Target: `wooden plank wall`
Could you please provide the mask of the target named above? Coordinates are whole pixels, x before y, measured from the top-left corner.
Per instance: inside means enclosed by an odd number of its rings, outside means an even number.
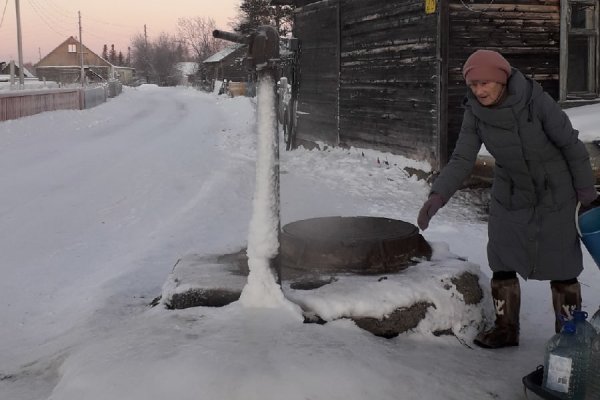
[[[556,99],[558,99],[559,79],[560,5],[559,0],[512,0],[509,5],[505,0],[501,4],[485,0],[450,0],[449,6],[448,97],[448,153],[452,152],[461,126],[463,111],[461,104],[467,89],[464,83],[461,71],[462,66],[468,56],[477,49],[485,48],[501,52],[513,66],[519,69],[526,75],[534,78]]]
[[[341,0],[341,50],[340,115],[340,140],[342,144],[381,149],[413,158],[434,160],[436,156],[437,132],[437,87],[438,65],[436,58],[437,34],[437,14],[425,14],[423,0]]]
[[[334,145],[339,144],[338,135],[338,101],[339,63],[338,0],[324,0],[296,9],[294,27],[294,36],[298,38],[300,42],[299,88],[298,92],[296,145],[319,141]]]
[[[50,111],[68,109],[83,109],[82,104],[83,100],[79,89],[60,89],[56,90],[34,91],[0,93],[0,121],[4,121],[37,114],[46,111]]]
[[[246,65],[245,65],[243,60],[247,57],[248,50],[246,46],[245,46],[238,49],[224,58],[220,63],[222,76],[221,79],[226,79],[237,82],[246,82],[251,73]]]

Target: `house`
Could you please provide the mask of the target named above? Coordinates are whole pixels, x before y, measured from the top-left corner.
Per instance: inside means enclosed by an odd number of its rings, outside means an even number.
[[[248,81],[250,74],[243,61],[247,54],[247,46],[243,44],[233,43],[203,61],[204,70],[205,68],[203,79],[211,81],[221,81],[225,80],[237,82],[244,82]]]
[[[447,163],[456,142],[462,119],[461,102],[466,91],[461,72],[462,64],[473,51],[482,48],[498,50],[517,68],[540,82],[545,89],[565,106],[600,100],[598,16],[599,0],[506,0],[500,3],[489,0],[273,0],[273,4],[295,5],[293,36],[299,39],[300,48],[297,64],[299,81],[292,97],[296,99],[295,144],[325,142],[334,145],[353,145],[383,150],[430,162],[437,170]]]
[[[71,83],[80,82],[81,78],[81,69],[83,64],[84,73],[88,82],[102,82],[111,79],[118,79],[123,83],[127,83],[132,80],[135,72],[132,68],[115,66],[106,60],[96,54],[87,47],[71,36],[62,43],[43,58],[35,65],[37,74],[40,79],[51,80],[65,84]],[[83,61],[81,56],[83,52]]]
[[[0,61],[0,81],[9,82],[11,75],[11,62],[6,62]],[[32,73],[25,67],[23,67],[23,74],[25,79],[32,80],[36,79],[33,73]],[[13,72],[16,80],[18,80],[20,75],[20,71],[21,67],[20,67],[18,62],[14,62],[14,68]]]

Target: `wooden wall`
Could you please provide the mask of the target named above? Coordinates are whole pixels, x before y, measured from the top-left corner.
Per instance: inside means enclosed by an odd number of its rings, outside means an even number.
[[[341,0],[341,50],[340,115],[340,141],[345,144],[382,149],[414,158],[433,160],[436,156],[437,130],[437,91],[438,63],[436,59],[437,33],[437,15],[424,13],[424,0]]]
[[[339,145],[338,112],[339,64],[339,0],[324,0],[296,9],[294,24],[294,36],[300,40],[299,77],[300,84],[297,99],[297,126],[295,142],[297,145],[320,141],[335,145]]]
[[[248,81],[249,72],[247,67],[244,65],[243,60],[247,55],[248,50],[246,46],[237,49],[219,61],[204,63],[206,69],[206,76],[210,79],[219,80],[221,81],[225,79],[237,82],[244,82]]]
[[[554,97],[558,99],[560,38],[560,0],[513,0],[500,3],[487,0],[437,0],[436,13],[425,14],[425,0],[288,0],[296,6],[294,36],[300,39],[300,76],[299,80],[297,144],[307,140],[380,149],[413,158],[429,160],[435,168],[443,166],[452,153],[460,128],[463,112],[461,105],[467,89],[461,74],[462,65],[471,53],[482,48],[500,51],[512,65],[539,82]]]
[[[46,67],[40,66],[35,69],[39,80],[47,79],[45,80],[58,82],[66,84],[75,83],[80,81],[81,73],[80,67],[75,66],[71,67]],[[97,82],[109,80],[110,68],[101,66],[88,68],[86,65],[85,72],[86,76],[90,82]]]
[[[449,0],[448,85],[447,95],[448,107],[448,153],[454,148],[462,120],[463,110],[460,105],[467,89],[462,76],[461,69],[467,57],[476,50],[483,48],[499,51],[515,67],[519,69],[526,75],[534,78],[556,99],[558,99],[559,82],[560,6],[559,0],[511,0],[510,4],[490,4],[490,0],[476,0],[472,1]]]

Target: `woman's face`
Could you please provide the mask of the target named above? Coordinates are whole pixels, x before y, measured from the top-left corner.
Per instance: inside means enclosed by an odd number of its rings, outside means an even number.
[[[494,105],[499,101],[504,89],[504,85],[500,83],[496,82],[488,81],[473,81],[469,83],[468,82],[468,86],[477,99],[481,105],[486,106],[490,106]]]

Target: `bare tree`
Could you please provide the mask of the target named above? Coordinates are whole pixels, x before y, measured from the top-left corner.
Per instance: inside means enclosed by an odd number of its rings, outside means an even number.
[[[131,62],[136,71],[138,76],[144,77],[149,84],[150,82],[150,76],[153,75],[151,60],[151,47],[144,36],[143,34],[138,34],[131,40]]]
[[[216,29],[216,23],[212,18],[198,17],[193,18],[181,18],[178,20],[177,35],[179,39],[191,53],[198,63],[202,63],[207,58],[222,49],[226,45],[220,40],[216,39],[212,36],[212,32]]]
[[[177,62],[180,61],[177,49],[177,39],[174,37],[163,32],[153,44],[151,54],[152,76],[152,80],[159,84],[161,86],[175,86],[178,82],[179,78],[179,74],[176,69]]]

